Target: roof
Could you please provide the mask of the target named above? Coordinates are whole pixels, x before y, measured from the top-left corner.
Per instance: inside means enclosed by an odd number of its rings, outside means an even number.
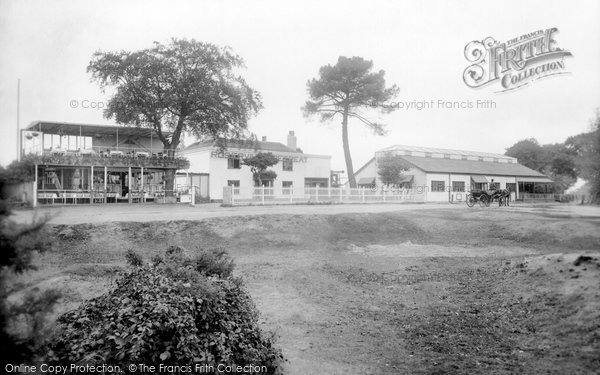
[[[486,158],[490,158],[507,161],[508,162],[517,162],[516,158],[505,155],[492,153],[474,151],[458,150],[437,148],[413,146],[401,145],[394,145],[377,151],[376,154],[384,154],[390,152],[401,155],[414,156],[424,156],[427,154],[433,154],[446,155],[458,156],[459,158],[466,157],[476,159],[480,157]]]
[[[476,175],[471,177],[474,183],[488,183],[488,181],[485,176]]]
[[[77,123],[56,122],[48,121],[33,121],[25,130],[40,131],[44,133],[54,134],[97,137],[103,135],[112,135],[118,132],[119,136],[135,136],[140,137],[144,136],[149,137],[158,137],[157,133],[152,129],[133,126],[115,125],[104,125]],[[167,132],[163,131],[163,136],[171,136],[173,132]]]
[[[360,168],[356,171],[354,173],[355,177],[358,174],[370,164],[370,163],[375,162],[376,158],[374,157],[372,158]]]
[[[403,156],[401,157],[417,168],[430,173],[446,173],[465,174],[496,175],[522,177],[537,177],[548,178],[541,173],[516,163],[504,163],[484,161],[464,160],[437,158],[420,157],[410,156]]]
[[[371,185],[375,184],[375,177],[361,177],[357,183],[359,185]]]
[[[244,140],[223,140],[205,140],[196,142],[185,148],[185,150],[190,150],[200,148],[207,148],[223,146],[229,149],[233,148],[242,149],[254,149],[266,151],[284,152],[301,154],[302,152],[294,150],[279,142]]]

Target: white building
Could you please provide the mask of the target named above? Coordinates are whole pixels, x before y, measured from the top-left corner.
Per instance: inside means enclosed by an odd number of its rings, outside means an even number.
[[[382,186],[378,173],[377,160],[386,155],[399,155],[410,166],[409,170],[403,173],[404,179],[402,184],[406,187],[415,189],[426,195],[425,201],[438,202],[464,200],[466,194],[472,189],[489,189],[493,184],[497,188],[510,190],[513,194],[513,199],[520,199],[527,198],[528,194],[543,194],[552,193],[552,180],[543,174],[519,164],[516,158],[500,154],[409,146],[395,145],[376,152],[374,157],[355,173],[356,180],[359,186]]]
[[[223,196],[223,187],[228,186],[234,186],[239,194],[252,194],[252,190],[256,185],[249,167],[242,164],[243,158],[252,156],[260,152],[271,152],[281,161],[270,169],[276,172],[277,178],[273,181],[263,181],[263,184],[273,188],[275,194],[281,194],[281,189],[292,190],[302,195],[305,187],[329,187],[331,168],[331,156],[307,154],[297,147],[297,138],[294,132],[290,131],[287,138],[287,144],[267,141],[266,136],[260,141],[238,141],[234,140],[222,141],[210,140],[197,142],[185,148],[180,154],[189,160],[190,166],[188,170],[180,170],[178,174],[181,182],[184,177],[189,183],[201,187],[201,195],[212,200],[221,200]]]

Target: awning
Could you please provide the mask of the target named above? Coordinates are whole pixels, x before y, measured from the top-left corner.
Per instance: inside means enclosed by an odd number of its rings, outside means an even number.
[[[360,178],[357,184],[360,185],[374,185],[376,180],[375,177],[362,177],[364,178]]]
[[[517,182],[530,183],[536,182],[539,183],[552,183],[554,182],[550,179],[546,177],[519,177],[518,179],[517,177]]]
[[[485,176],[477,175],[472,175],[471,178],[472,179],[474,183],[488,183],[488,181]]]
[[[411,183],[413,181],[414,177],[414,175],[401,175],[400,178],[399,182],[400,184],[405,183]]]

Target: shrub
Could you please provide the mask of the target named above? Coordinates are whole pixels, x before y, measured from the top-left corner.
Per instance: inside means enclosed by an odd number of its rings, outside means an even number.
[[[9,302],[9,298],[15,290],[11,282],[13,276],[36,268],[32,262],[35,253],[44,251],[50,248],[52,244],[45,230],[44,226],[49,218],[43,218],[36,220],[29,224],[19,224],[9,220],[10,210],[5,200],[0,200],[0,347],[0,368],[4,368],[5,363],[15,363],[25,360],[30,360],[36,350],[44,344],[45,322],[59,296],[58,292],[50,290],[40,293],[34,290],[25,292],[20,300]]]
[[[234,268],[233,260],[230,258],[225,250],[218,248],[220,249],[202,250],[195,260],[195,270],[208,276],[218,276],[224,278],[231,276]]]
[[[130,249],[126,252],[125,257],[128,264],[134,267],[139,267],[143,266],[143,260],[141,256],[132,249]]]
[[[63,329],[62,333],[51,343],[47,360],[53,363],[109,364],[140,363],[151,365],[213,365],[216,369],[218,364],[257,365],[267,367],[269,373],[277,373],[282,357],[280,351],[273,347],[273,337],[262,332],[258,326],[258,314],[240,279],[207,276],[196,269],[196,261],[188,258],[180,251],[171,252],[161,262],[138,267],[117,281],[116,288],[107,294],[89,301],[76,310],[59,317]]]

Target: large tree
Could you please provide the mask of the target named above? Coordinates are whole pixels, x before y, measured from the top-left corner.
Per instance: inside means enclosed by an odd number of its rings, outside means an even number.
[[[369,128],[377,135],[384,135],[386,132],[384,124],[370,120],[365,112],[369,110],[378,110],[382,113],[388,113],[398,108],[390,102],[397,96],[399,90],[396,84],[386,88],[383,69],[373,73],[373,62],[359,57],[351,58],[340,56],[335,66],[330,65],[322,66],[319,71],[319,77],[308,81],[307,84],[309,99],[302,108],[305,116],[320,115],[321,121],[328,121],[337,115],[341,116],[343,148],[350,187],[355,188],[356,184],[348,138],[348,127],[349,117],[361,122]]]
[[[506,155],[518,158],[519,163],[545,174],[553,180],[556,190],[563,191],[567,189],[575,183],[577,178],[576,155],[574,151],[565,143],[548,144],[540,145],[536,139],[532,138],[517,142],[506,150]]]
[[[95,52],[87,70],[104,91],[108,86],[116,90],[109,102],[103,116],[114,119],[118,124],[151,128],[155,130],[167,154],[173,155],[185,132],[200,138],[208,136],[213,137],[237,138],[244,134],[249,117],[256,113],[262,106],[259,94],[248,85],[238,72],[243,66],[243,60],[229,49],[193,40],[173,39],[166,45],[155,42],[153,47],[134,52]],[[174,170],[170,170],[166,177],[166,190],[173,190]]]
[[[568,138],[565,143],[567,147],[575,156],[575,162],[577,167],[577,171],[580,177],[590,182],[590,192],[596,203],[600,202],[600,108],[596,113],[595,117],[592,121],[590,132],[584,133]]]

